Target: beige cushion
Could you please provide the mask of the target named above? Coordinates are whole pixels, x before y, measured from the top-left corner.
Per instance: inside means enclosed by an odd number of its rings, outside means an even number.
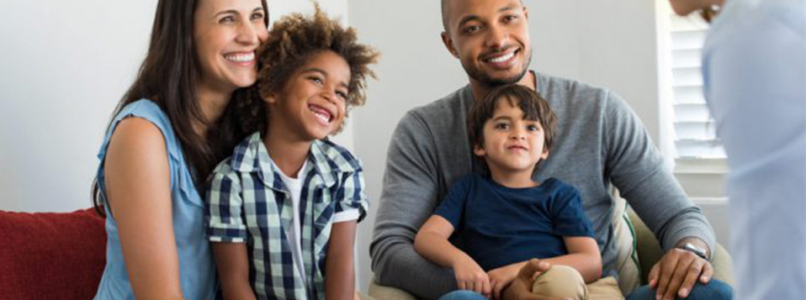
[[[613,213],[614,242],[616,243],[617,253],[616,269],[619,275],[618,285],[624,295],[628,294],[640,285],[641,281],[641,267],[638,256],[636,239],[633,225],[627,213],[627,208],[626,201],[618,195],[618,191],[614,191],[613,196],[615,203],[615,207]]]
[[[374,278],[370,284],[369,291],[369,296],[372,298],[382,300],[417,300],[417,298],[405,291],[401,289],[376,284]]]

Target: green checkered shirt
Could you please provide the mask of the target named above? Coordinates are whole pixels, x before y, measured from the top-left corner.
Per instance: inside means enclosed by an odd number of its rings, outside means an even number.
[[[292,225],[292,202],[289,190],[280,178],[280,170],[271,159],[259,133],[255,133],[237,146],[232,156],[220,164],[214,172],[206,203],[208,209],[206,215],[207,232],[210,242],[246,243],[251,263],[249,276],[253,288],[259,299],[325,299],[324,276],[325,257],[334,215],[339,212],[357,208],[361,214],[359,221],[366,215],[368,203],[364,190],[364,181],[360,162],[347,150],[329,141],[313,141],[308,157],[308,167],[300,172],[303,185],[299,206],[300,232],[305,280],[294,266],[292,255],[292,242],[288,240],[287,231]]]

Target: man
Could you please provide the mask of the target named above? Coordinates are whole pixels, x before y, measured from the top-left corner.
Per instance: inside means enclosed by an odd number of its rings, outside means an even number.
[[[417,231],[433,211],[455,179],[481,168],[473,159],[466,132],[466,115],[472,101],[483,98],[492,88],[506,84],[520,84],[536,90],[549,101],[559,120],[555,154],[535,171],[535,181],[556,177],[576,187],[582,193],[583,205],[592,223],[603,258],[603,276],[617,276],[615,269],[616,252],[611,219],[614,202],[607,189],[613,183],[658,237],[666,253],[650,275],[652,287],[641,287],[630,299],[655,298],[656,294],[671,299],[676,295],[686,299],[696,282],[708,283],[713,271],[708,261],[715,244],[713,232],[700,210],[689,201],[669,170],[664,169],[661,157],[652,144],[642,124],[621,98],[611,92],[574,81],[557,78],[529,71],[532,52],[528,27],[528,12],[520,0],[442,0],[444,30],[442,38],[447,50],[460,61],[468,76],[470,84],[434,103],[411,111],[402,119],[394,133],[387,158],[387,166],[371,250],[374,272],[379,283],[404,289],[423,298],[435,299],[457,288],[452,273],[427,261],[415,253],[412,244]],[[513,284],[504,297],[517,298],[527,295],[526,284]],[[708,288],[693,289],[697,293]]]

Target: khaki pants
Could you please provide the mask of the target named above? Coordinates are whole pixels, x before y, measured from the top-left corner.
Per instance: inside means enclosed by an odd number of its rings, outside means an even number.
[[[606,300],[615,299],[620,300],[624,298],[614,277],[606,277],[590,284],[586,285],[582,277],[577,270],[569,266],[553,265],[549,270],[539,275],[535,280],[532,287],[532,292],[536,294],[553,297],[571,298],[577,300]]]

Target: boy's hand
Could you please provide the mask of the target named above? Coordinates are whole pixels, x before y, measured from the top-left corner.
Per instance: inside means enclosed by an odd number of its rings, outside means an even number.
[[[509,265],[492,270],[487,273],[490,281],[492,296],[496,299],[501,299],[501,293],[505,288],[511,284],[518,274],[520,270],[520,264],[511,264]]]
[[[561,298],[550,297],[531,293],[532,284],[533,284],[536,276],[543,272],[546,272],[550,267],[550,263],[536,259],[531,259],[519,271],[516,277],[512,282],[509,288],[505,288],[503,295],[502,295],[504,299],[513,300],[561,300]]]
[[[453,268],[457,283],[459,289],[474,291],[483,295],[488,298],[490,298],[491,287],[488,275],[484,271],[474,260],[469,258],[465,259],[461,259],[454,263]]]

